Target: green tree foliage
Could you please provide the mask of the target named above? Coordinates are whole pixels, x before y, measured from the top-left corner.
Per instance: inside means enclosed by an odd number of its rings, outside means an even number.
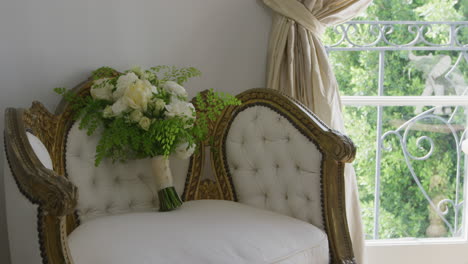
[[[381,187],[379,233],[379,238],[426,237],[426,230],[430,223],[428,203],[413,179],[402,149],[400,139],[394,135],[389,135],[383,143],[387,147],[391,146],[391,150],[382,149],[381,172]],[[420,158],[430,151],[430,143],[426,140],[422,140],[417,144],[417,139],[422,136],[428,136],[434,140],[433,156],[423,161],[412,160],[409,165],[413,168],[431,199],[442,194],[444,198],[455,199],[455,181],[457,158],[455,150],[456,143],[452,135],[446,132],[432,132],[427,129],[415,128],[408,133],[407,148],[412,155]],[[347,132],[358,147],[358,154],[354,164],[357,174],[366,235],[368,239],[372,239],[376,164],[377,107],[365,106],[346,106],[344,113]],[[468,0],[455,1],[439,0],[375,0],[364,13],[355,20],[388,21],[456,21],[465,20],[468,15]],[[330,59],[343,95],[374,96],[378,94],[379,51],[335,51],[330,53]],[[386,51],[385,55],[384,88],[383,95],[421,95],[424,90],[427,72],[410,61],[408,51]],[[415,116],[415,107],[383,107],[382,133],[398,128],[403,122]],[[434,43],[446,43],[449,39],[448,26],[440,25],[424,31],[426,39]],[[407,43],[413,39],[415,35],[408,33],[408,25],[395,26],[395,31],[386,35],[392,43]],[[359,43],[371,43],[375,38],[370,25],[360,25],[354,29],[353,40]],[[454,64],[460,52],[450,51],[412,51],[413,56],[448,55]],[[324,37],[324,43],[329,44],[337,43],[341,36],[329,28]],[[444,126],[440,121],[421,120],[420,124],[426,128]],[[464,126],[466,121],[463,109],[459,109],[453,121]],[[457,68],[463,75],[467,84],[468,80],[468,65],[462,63]],[[466,28],[459,31],[459,38],[464,44],[468,39],[468,32]],[[446,94],[455,94],[454,90],[446,90]],[[453,223],[453,214],[446,217]],[[447,118],[448,114],[442,114],[441,118]],[[454,207],[449,207],[452,213]],[[447,232],[447,236],[454,235]],[[428,110],[429,106],[422,109]]]

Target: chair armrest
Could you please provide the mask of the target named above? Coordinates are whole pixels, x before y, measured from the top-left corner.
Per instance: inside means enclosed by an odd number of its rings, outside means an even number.
[[[66,178],[49,169],[45,168],[36,155],[27,137],[26,130],[34,130],[34,128],[27,128],[23,119],[25,110],[21,109],[8,108],[5,112],[5,127],[4,136],[6,155],[14,178],[20,190],[32,203],[37,204],[49,215],[58,216],[63,216],[73,212],[77,203],[77,188]]]

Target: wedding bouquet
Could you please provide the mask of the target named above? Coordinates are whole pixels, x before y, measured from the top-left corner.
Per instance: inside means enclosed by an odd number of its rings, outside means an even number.
[[[204,96],[198,94],[194,100],[199,111],[196,116],[194,105],[188,101],[188,93],[182,85],[190,78],[201,75],[196,68],[180,68],[165,66],[157,66],[144,71],[140,67],[121,73],[109,67],[102,67],[93,72],[93,82],[88,96],[79,96],[64,88],[56,88],[55,92],[62,95],[71,105],[76,114],[75,118],[80,120],[79,129],[87,129],[87,134],[91,135],[99,128],[103,128],[101,136],[96,149],[95,166],[98,166],[105,157],[115,161],[123,162],[133,159],[152,158],[153,173],[155,174],[161,211],[168,211],[178,207],[183,203],[174,188],[169,166],[168,156],[174,154],[180,158],[187,159],[194,153],[197,143],[205,140],[208,133],[208,122],[217,118],[225,107],[229,105],[236,105],[240,103],[236,98],[230,95],[209,90]]]

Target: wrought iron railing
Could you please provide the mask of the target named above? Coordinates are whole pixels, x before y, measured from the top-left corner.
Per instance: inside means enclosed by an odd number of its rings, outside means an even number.
[[[381,190],[381,171],[382,153],[386,151],[395,151],[392,147],[384,143],[389,137],[395,137],[404,156],[404,162],[408,168],[411,177],[425,198],[428,204],[434,211],[437,218],[448,228],[449,236],[456,237],[461,236],[467,223],[466,218],[463,212],[467,181],[467,172],[464,168],[466,158],[462,152],[462,142],[468,139],[468,127],[465,122],[462,132],[454,123],[454,117],[462,113],[468,121],[468,88],[465,73],[461,73],[456,69],[463,63],[468,63],[468,21],[462,22],[430,22],[408,21],[352,21],[333,27],[334,43],[326,46],[328,54],[335,51],[373,51],[378,52],[379,56],[377,96],[342,96],[345,105],[372,105],[377,108],[375,185],[372,239],[379,239],[379,225]],[[414,169],[413,162],[426,160],[433,156],[435,145],[434,139],[427,135],[421,135],[416,138],[416,146],[425,153],[414,154],[408,148],[408,136],[411,130],[422,123],[426,124],[432,122],[436,122],[441,126],[445,126],[447,134],[451,135],[455,144],[456,165],[455,175],[446,175],[446,177],[454,177],[456,183],[452,195],[453,199],[446,198],[434,200],[428,193],[421,182],[419,172]],[[385,66],[385,58],[386,52],[403,50],[410,51],[409,59],[416,61],[423,57],[414,55],[411,51],[443,51],[458,53],[455,63],[446,63],[448,59],[443,56],[438,57],[438,66],[427,73],[426,86],[425,92],[420,96],[416,95],[408,96],[385,96],[384,92]],[[394,129],[387,131],[383,131],[383,106],[396,106],[410,105],[416,106],[415,116]],[[441,85],[433,81],[439,78],[454,89],[455,93],[450,96],[440,92]],[[405,31],[404,39],[397,42],[392,34]],[[453,106],[451,115],[444,112],[443,106]],[[422,107],[428,105],[435,106],[427,111],[422,111]],[[435,42],[436,38],[443,41]]]
[[[467,51],[467,43],[462,43],[462,36],[467,33],[465,30],[468,26],[468,22],[434,22],[412,21],[351,21],[344,24],[338,25],[333,28],[335,34],[340,36],[339,40],[332,44],[328,45],[328,50],[346,50],[350,51],[367,50],[442,50]],[[393,42],[391,35],[399,29],[397,27],[408,32],[408,38],[406,42],[398,43]],[[431,39],[431,34],[441,34],[442,29],[447,36],[447,41],[444,43],[433,43]],[[364,34],[358,34],[365,29]],[[433,28],[438,27],[437,33]]]

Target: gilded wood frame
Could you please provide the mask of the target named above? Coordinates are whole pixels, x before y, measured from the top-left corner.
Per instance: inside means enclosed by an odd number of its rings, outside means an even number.
[[[39,103],[35,102],[29,110],[8,108],[5,113],[5,146],[8,162],[20,192],[31,202],[38,205],[38,212],[37,217],[39,242],[43,263],[72,263],[66,240],[67,232],[67,220],[73,213],[77,203],[77,190],[75,186],[59,173],[54,163],[54,171],[45,168],[34,153],[27,137],[26,131],[29,131],[38,137],[46,146],[54,162],[53,150],[57,148],[57,142],[55,138],[57,131],[57,117],[51,114]]]
[[[9,164],[19,189],[31,202],[38,205],[38,229],[43,263],[56,264],[73,264],[67,244],[67,235],[79,225],[75,212],[77,202],[78,190],[67,178],[65,167],[66,142],[68,131],[74,122],[72,109],[66,101],[62,100],[53,115],[40,102],[34,102],[29,109],[8,108],[5,113],[5,147]],[[219,119],[209,124],[210,137],[219,140],[208,140],[202,143],[197,153],[191,158],[183,196],[183,200],[212,199],[236,200],[235,190],[225,159],[224,141],[231,122],[235,116],[236,112],[247,106],[260,103],[268,105],[285,116],[307,137],[317,143],[323,155],[322,197],[324,221],[330,244],[331,263],[355,263],[347,225],[344,196],[344,163],[353,161],[355,154],[355,147],[347,137],[330,129],[300,103],[278,92],[268,89],[252,89],[237,95],[243,105],[227,108]],[[35,155],[25,132],[30,131],[42,141],[50,153],[54,170],[46,169]],[[208,156],[215,175],[214,179],[203,179],[202,174],[205,160]],[[81,96],[89,95],[92,80],[88,79],[73,90]],[[211,148],[210,154],[206,152],[206,145]]]

